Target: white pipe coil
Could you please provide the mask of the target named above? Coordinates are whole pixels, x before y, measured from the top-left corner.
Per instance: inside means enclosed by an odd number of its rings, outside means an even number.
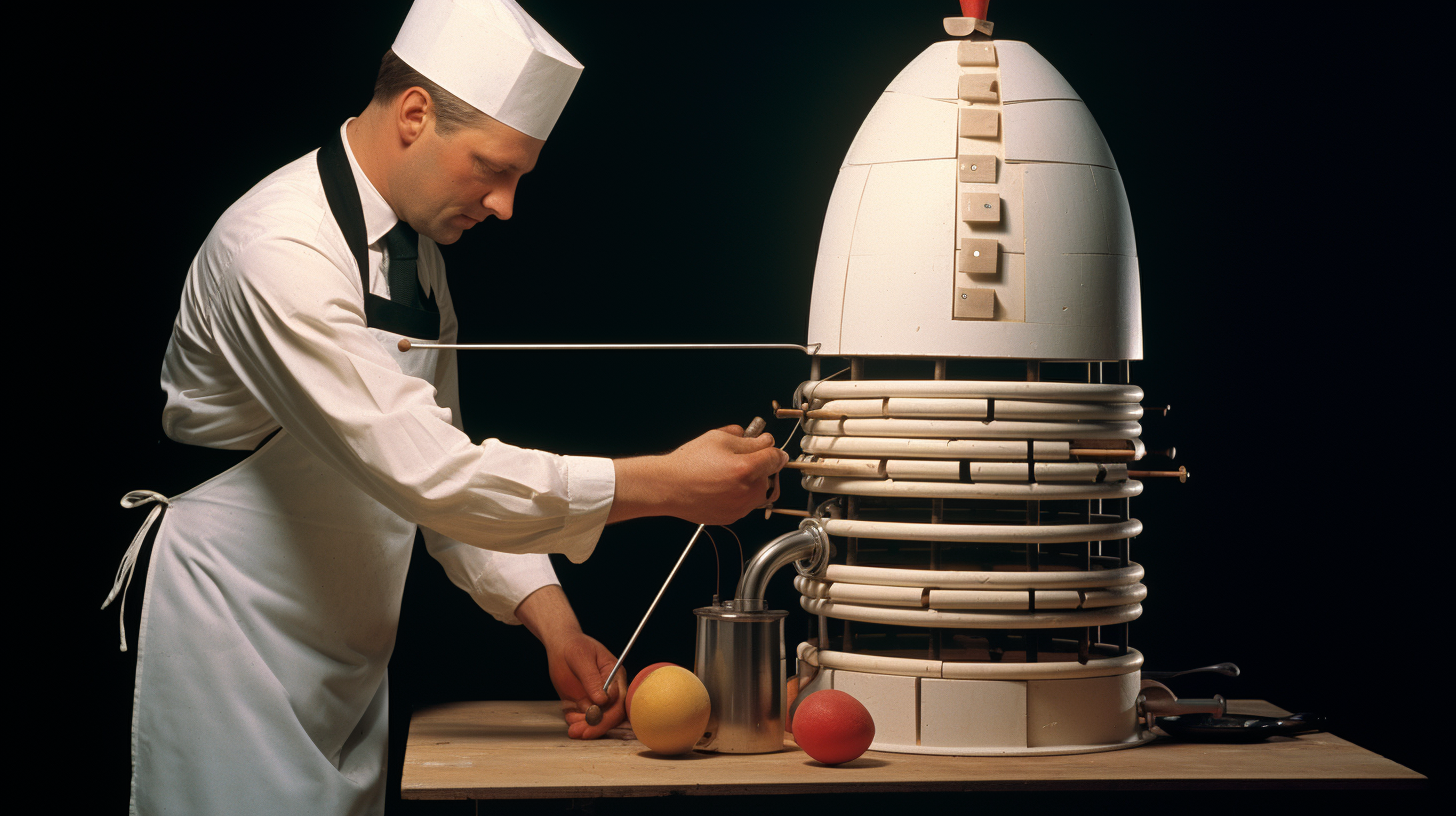
[[[1126,586],[1140,582],[1144,575],[1143,567],[1135,562],[1126,567],[1087,571],[1075,570],[1005,571],[964,571],[855,566],[831,564],[825,570],[823,579],[835,583],[884,585],[936,589],[974,589],[987,588],[1001,590],[1093,589]]]
[[[804,487],[812,492],[884,497],[905,497],[965,499],[991,499],[1021,501],[1042,500],[1120,499],[1139,495],[1142,491],[1142,483],[1133,480],[1084,484],[987,482],[981,483],[900,481],[886,479],[864,479],[811,475],[806,474],[801,481]]]
[[[1141,653],[1131,648],[1125,655],[1091,657],[1085,665],[1072,660],[1043,660],[1035,663],[947,661],[823,650],[808,642],[799,643],[797,657],[811,665],[824,668],[882,674],[951,679],[1021,680],[1064,679],[1121,675],[1140,670],[1144,660]]]
[[[1035,591],[1035,604],[1037,609],[1097,609],[1139,604],[1146,599],[1148,589],[1141,583],[1130,586],[1097,590],[1061,590]],[[928,600],[930,609],[1030,609],[1030,592],[1002,592],[967,590],[930,590]]]
[[[811,614],[853,621],[936,628],[1021,629],[1047,629],[1114,625],[1134,620],[1141,615],[1141,604],[1123,605],[1104,609],[1041,611],[1027,613],[1011,612],[952,612],[933,609],[908,609],[847,604],[801,596],[799,605]]]
[[[795,576],[794,587],[806,597],[844,603],[949,610],[1024,610],[1030,607],[1030,593],[1025,590],[951,590],[914,587],[853,584],[819,580],[809,576]],[[1139,584],[1109,589],[1075,590],[1038,590],[1035,594],[1036,609],[1092,609],[1139,603],[1146,599],[1146,586]]]
[[[803,425],[805,435],[932,438],[945,439],[1099,439],[1133,439],[1140,435],[1140,425],[1136,422],[1109,422],[1083,423],[1068,421],[992,421],[920,419],[853,418],[849,419],[805,419]]]
[[[993,407],[987,399],[888,398],[877,399],[841,399],[811,402],[807,408],[845,418],[874,417],[901,418],[951,418],[984,419],[992,415],[998,420],[1139,421],[1143,415],[1143,408],[1138,403],[1099,403],[1005,400],[996,400]]]
[[[800,472],[815,475],[910,480],[961,481],[963,474],[961,462],[949,460],[835,458],[814,459],[800,457]],[[1056,481],[1085,482],[1114,482],[1127,480],[1127,466],[1123,464],[1073,463],[1037,463],[1032,463],[1032,471],[1037,482]],[[1025,482],[1028,474],[1027,463],[970,462],[964,470],[970,482]]]
[[[1026,461],[1027,445],[1025,441],[935,439],[921,438],[888,438],[833,436],[806,436],[801,439],[800,448],[804,453],[825,456],[908,457],[937,459],[981,459]],[[1071,446],[1068,441],[1034,441],[1031,453],[1036,460],[1069,460]]]
[[[1064,543],[1113,540],[1135,537],[1142,532],[1142,523],[1136,519],[1109,523],[1036,525],[924,523],[841,519],[824,519],[825,531],[832,536],[905,540],[977,543]]]
[[[907,397],[916,398],[979,398],[1138,403],[1144,398],[1144,391],[1136,385],[1046,382],[953,380],[821,380],[806,382],[800,386],[799,393],[807,400]]]

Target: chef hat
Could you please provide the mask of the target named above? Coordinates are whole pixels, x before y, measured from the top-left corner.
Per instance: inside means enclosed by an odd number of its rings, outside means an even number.
[[[391,50],[416,71],[482,112],[530,136],[544,140],[556,122],[581,73],[582,65],[573,57],[513,0],[415,0]]]

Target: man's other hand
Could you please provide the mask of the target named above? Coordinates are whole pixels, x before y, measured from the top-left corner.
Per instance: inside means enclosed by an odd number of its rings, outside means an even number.
[[[625,720],[625,683],[621,671],[614,679],[608,694],[602,691],[603,682],[617,660],[602,644],[584,633],[555,642],[547,647],[550,678],[562,702],[563,715],[568,727],[568,735],[574,739],[596,739]],[[593,704],[601,709],[602,717],[597,725],[588,725],[585,712]]]
[[[743,428],[735,425],[712,430],[664,455],[615,460],[616,490],[608,521],[616,521],[645,516],[668,515],[703,524],[729,524],[778,497],[777,474],[789,460],[788,455],[774,447],[773,436],[766,434],[747,439],[742,437]]]

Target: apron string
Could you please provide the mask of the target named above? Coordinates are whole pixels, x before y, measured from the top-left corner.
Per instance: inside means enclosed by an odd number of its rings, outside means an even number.
[[[170,499],[159,493],[148,490],[131,491],[120,500],[121,507],[130,509],[152,503],[156,503],[125,552],[117,571],[113,585],[101,608],[103,610],[113,602],[120,593],[121,599],[119,622],[120,636],[120,650],[125,653],[128,649],[125,631],[125,607],[126,595],[134,573],[137,559],[147,534],[166,506],[170,505]]]

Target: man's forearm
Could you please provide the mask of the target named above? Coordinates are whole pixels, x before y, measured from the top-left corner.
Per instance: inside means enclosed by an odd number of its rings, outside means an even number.
[[[549,647],[553,643],[582,632],[579,622],[560,585],[552,584],[539,588],[518,604],[514,614],[541,642]]]
[[[770,499],[776,485],[773,477],[788,460],[787,454],[773,448],[773,438],[766,434],[750,439],[741,438],[742,429],[732,426],[705,433],[668,454],[614,460],[615,491],[608,523],[646,516],[673,516],[690,521],[711,524],[729,524]]]

